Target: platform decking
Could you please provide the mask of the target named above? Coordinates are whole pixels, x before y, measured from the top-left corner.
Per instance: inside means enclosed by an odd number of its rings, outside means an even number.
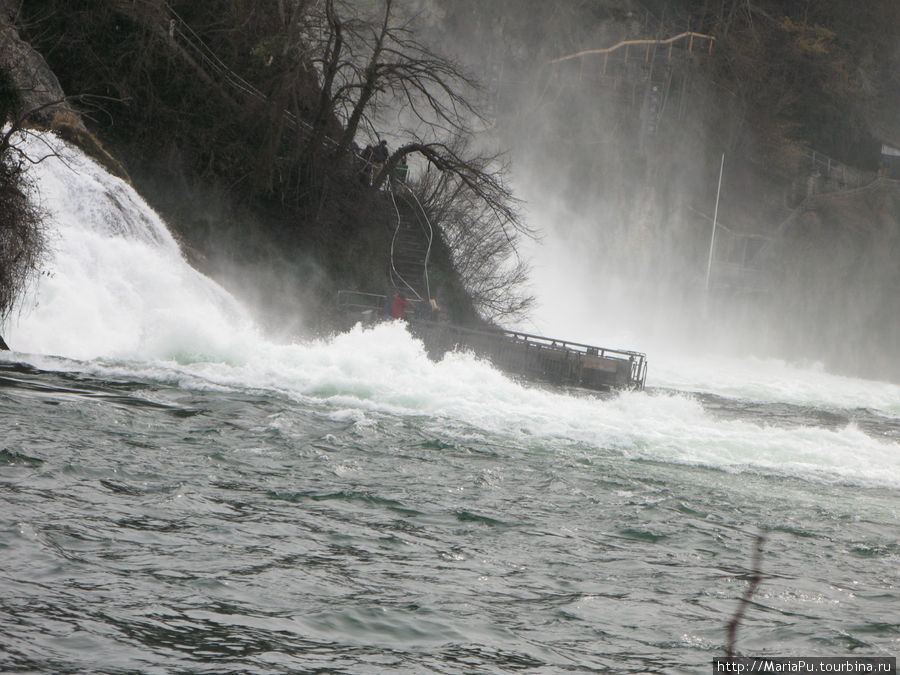
[[[527,380],[562,386],[577,387],[598,391],[617,389],[643,389],[647,374],[647,356],[639,352],[595,346],[510,330],[464,327],[444,321],[433,321],[416,314],[416,305],[421,304],[424,310],[425,303],[414,303],[407,322],[409,331],[422,342],[430,358],[437,360],[452,351],[468,351],[488,360],[500,370]],[[338,295],[339,306],[351,321],[375,322],[383,319],[387,297],[382,295],[342,291]]]
[[[647,372],[647,355],[638,352],[600,347],[509,330],[468,328],[444,322],[437,322],[413,318],[409,322],[410,332],[421,340],[431,358],[440,358],[450,350],[470,351],[488,360],[500,370],[529,380],[564,386],[579,387],[594,390],[625,389],[643,389]]]

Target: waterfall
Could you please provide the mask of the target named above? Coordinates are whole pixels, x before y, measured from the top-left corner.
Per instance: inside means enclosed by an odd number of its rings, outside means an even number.
[[[71,358],[156,359],[186,361],[209,359],[230,360],[238,357],[257,333],[248,314],[224,288],[189,266],[164,222],[128,183],[112,175],[84,153],[50,133],[20,135],[17,144],[35,163],[27,169],[36,187],[34,197],[46,213],[50,243],[49,265],[4,328],[8,344],[16,351],[64,356]]]

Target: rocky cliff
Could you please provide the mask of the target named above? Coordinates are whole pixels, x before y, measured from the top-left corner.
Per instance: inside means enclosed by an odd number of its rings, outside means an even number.
[[[18,119],[22,125],[52,130],[68,140],[76,143],[117,175],[128,178],[124,166],[105,149],[99,139],[86,128],[80,114],[64,91],[55,74],[41,54],[21,37],[17,24],[19,3],[8,0],[1,0],[0,5],[0,66],[9,73],[18,89],[22,101]]]

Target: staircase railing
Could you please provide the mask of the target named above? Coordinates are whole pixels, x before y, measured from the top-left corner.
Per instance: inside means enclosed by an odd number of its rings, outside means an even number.
[[[418,299],[422,299],[420,295],[413,285],[402,276],[396,265],[397,241],[403,222],[393,189],[389,187],[388,191],[396,214],[397,220],[393,235],[391,240],[390,253],[390,273],[392,285],[399,290],[398,285],[409,291]]]
[[[163,7],[169,16],[168,34],[171,39],[190,49],[199,60],[195,62],[210,76],[216,76],[235,91],[264,102],[270,100],[264,93],[233,70],[221,59],[171,6],[166,0],[138,0],[146,4]],[[289,126],[296,130],[301,130],[306,134],[312,134],[314,130],[313,126],[287,109],[282,109],[282,114]],[[372,164],[351,147],[346,152],[364,164]],[[338,141],[325,135],[322,140],[334,148],[339,147]]]
[[[425,286],[425,299],[431,299],[430,283],[428,275],[428,267],[433,241],[434,231],[426,212],[412,189],[404,183],[397,181],[388,181],[387,185],[397,219],[397,223],[392,237],[390,251],[390,266],[392,282],[396,288],[399,284],[402,289],[410,291],[417,299],[422,300],[422,296],[409,280],[405,279],[397,268],[396,261],[398,236],[403,225],[403,219],[397,201],[398,196],[406,201],[426,239],[426,249],[423,261],[423,279]],[[395,191],[395,184],[402,186],[406,190],[402,195],[397,195]],[[422,217],[420,218],[414,207],[418,207]]]
[[[401,182],[407,193],[413,200],[418,208],[427,227],[427,231],[417,216],[417,220],[421,229],[426,236],[427,242],[423,273],[427,298],[431,300],[430,284],[428,274],[428,268],[433,242],[434,234],[434,230],[426,211],[414,191],[405,183]]]

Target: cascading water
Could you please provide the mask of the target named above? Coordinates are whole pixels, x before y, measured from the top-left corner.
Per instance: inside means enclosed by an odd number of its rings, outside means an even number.
[[[747,651],[835,655],[851,641],[879,655],[896,647],[896,634],[882,618],[896,607],[896,498],[900,483],[900,389],[895,385],[844,378],[775,361],[652,357],[648,391],[598,397],[519,383],[465,353],[432,363],[398,321],[290,345],[268,340],[230,294],[187,264],[163,222],[130,187],[51,135],[22,140],[30,157],[59,153],[31,168],[54,235],[51,265],[4,332],[15,352],[0,355],[0,541],[6,560],[0,618],[7,648],[0,669],[11,671],[231,671],[464,672],[518,668],[707,672],[709,659],[722,651],[725,626],[744,587],[753,539],[759,529],[768,530],[767,559],[777,561],[778,577],[767,577],[741,631]]]
[[[329,340],[290,345],[273,344],[258,333],[246,311],[223,288],[187,265],[165,224],[131,187],[76,150],[50,136],[27,136],[24,148],[32,158],[57,153],[34,167],[40,196],[54,226],[52,265],[8,333],[8,341],[18,350],[85,360],[156,362],[163,377],[172,366],[215,383],[286,390],[301,395],[465,420],[504,434],[510,426],[529,434],[560,436],[599,445],[613,445],[626,453],[723,466],[753,466],[819,473],[845,478],[867,476],[900,484],[900,460],[894,444],[860,434],[850,420],[845,428],[782,430],[751,421],[726,423],[709,414],[697,401],[679,393],[661,396],[625,395],[607,402],[522,386],[500,375],[487,364],[458,354],[441,363],[433,364],[398,325],[361,330]],[[892,416],[900,413],[900,387],[793,369],[777,362],[743,362],[697,359],[683,361],[668,356],[651,371],[650,385],[802,406],[874,408]]]
[[[8,341],[22,351],[86,359],[101,357],[114,358],[191,360],[207,358],[236,358],[256,339],[249,316],[224,289],[189,266],[182,257],[179,247],[160,218],[127,183],[105,171],[101,166],[51,134],[27,135],[23,137],[19,147],[33,160],[45,159],[31,169],[38,186],[37,196],[52,225],[50,266],[8,329]]]

